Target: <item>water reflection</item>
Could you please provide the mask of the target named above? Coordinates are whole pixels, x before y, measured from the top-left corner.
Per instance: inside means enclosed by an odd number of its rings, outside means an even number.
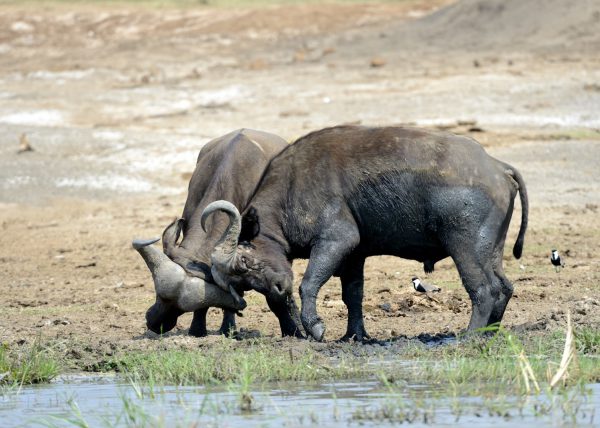
[[[600,408],[600,383],[589,386],[590,394],[568,404],[577,407],[577,412],[566,412],[558,405],[548,411],[543,406],[550,406],[551,399],[543,396],[524,402],[518,397],[446,397],[436,394],[437,388],[424,385],[384,385],[378,381],[342,382],[311,384],[301,382],[280,384],[268,384],[254,391],[243,391],[240,386],[220,387],[140,387],[131,383],[124,383],[113,377],[66,377],[48,385],[25,387],[18,393],[7,393],[0,399],[0,419],[2,427],[33,426],[189,426],[194,424],[205,427],[263,427],[273,426],[298,427],[319,425],[324,427],[373,426],[410,422],[412,426],[453,426],[473,423],[503,427],[519,427],[526,423],[549,426],[593,425],[594,408]]]

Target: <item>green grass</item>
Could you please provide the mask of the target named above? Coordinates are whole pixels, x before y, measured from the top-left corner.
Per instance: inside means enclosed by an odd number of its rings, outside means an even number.
[[[48,349],[43,347],[36,341],[32,346],[28,346],[15,350],[11,350],[5,345],[0,345],[0,385],[7,387],[17,385],[32,384],[48,382],[57,376],[60,370],[58,361],[49,354]]]
[[[249,340],[241,346],[236,341],[223,338],[218,346],[199,350],[176,350],[172,349],[150,352],[124,354],[109,360],[104,369],[115,370],[128,378],[155,384],[169,384],[182,385],[231,383],[242,384],[250,384],[279,381],[316,381],[328,379],[359,378],[365,377],[365,371],[358,363],[354,364],[343,362],[334,365],[314,351],[306,348],[300,355],[289,349],[283,349],[263,340]]]
[[[550,378],[557,370],[562,356],[565,339],[565,333],[559,332],[535,336],[527,335],[518,335],[502,329],[492,339],[472,338],[464,343],[425,350],[421,348],[408,351],[407,358],[422,359],[420,364],[410,376],[426,383],[446,382],[457,385],[469,385],[476,396],[489,388],[498,388],[505,394],[524,394],[529,390],[518,360],[521,351],[530,365],[535,378],[542,388],[549,384]],[[576,356],[570,365],[564,386],[600,382],[600,361],[598,354],[600,331],[587,328],[575,331]]]
[[[461,344],[428,349],[417,347],[407,350],[405,357],[420,360],[411,371],[393,375],[383,371],[379,373],[380,381],[387,391],[387,397],[384,403],[357,410],[351,417],[355,422],[384,421],[398,423],[422,422],[428,424],[435,419],[437,405],[447,402],[457,423],[464,414],[484,415],[506,419],[524,415],[560,417],[566,423],[575,424],[594,420],[595,415],[588,402],[590,392],[586,385],[600,382],[600,361],[598,354],[600,330],[587,328],[575,332],[575,356],[568,368],[566,376],[552,386],[550,380],[559,367],[565,342],[565,334],[560,332],[535,337],[529,336],[519,336],[501,328],[491,339],[472,338]],[[415,384],[424,384],[438,387],[428,391],[416,391],[408,386]],[[524,368],[523,362],[532,369],[529,375]],[[464,397],[478,397],[475,401],[468,402]]]
[[[600,358],[600,329],[595,329],[588,327],[577,330],[576,338],[577,348],[582,354],[593,356],[594,355]]]
[[[460,339],[456,344],[432,347],[415,344],[406,347],[393,356],[392,363],[384,352],[366,357],[350,357],[341,361],[332,361],[308,346],[299,354],[279,342],[275,344],[267,339],[258,339],[239,342],[224,338],[216,345],[208,349],[192,350],[178,350],[168,349],[151,352],[123,354],[110,360],[103,370],[115,370],[135,384],[153,386],[166,385],[227,385],[240,396],[240,410],[251,411],[254,405],[251,391],[268,382],[295,381],[316,382],[346,379],[378,379],[385,385],[438,385],[437,393],[442,397],[452,397],[460,391],[461,396],[502,397],[523,397],[542,393],[549,395],[569,394],[586,384],[600,382],[600,360],[597,355],[600,344],[600,330],[588,328],[579,330],[575,333],[576,356],[569,365],[566,376],[554,387],[549,386],[552,376],[558,371],[565,343],[565,334],[561,332],[519,335],[501,328],[494,336],[485,338],[478,336]],[[367,362],[383,358],[388,361],[384,366]],[[531,367],[531,376],[525,373],[524,365]],[[360,347],[349,343],[348,347]]]
[[[396,351],[389,365],[390,355],[382,348],[381,352],[361,357],[354,357],[351,352],[339,352],[346,357],[334,361],[319,353],[318,348],[309,345],[299,346],[296,341],[284,342],[267,339],[250,339],[239,341],[223,338],[211,346],[198,349],[164,349],[119,353],[104,360],[96,369],[105,372],[115,371],[125,378],[142,384],[159,385],[233,385],[245,393],[255,385],[268,382],[289,381],[317,382],[326,380],[380,378],[393,383],[397,381],[411,383],[471,385],[475,393],[480,386],[501,385],[505,393],[523,394],[525,386],[517,356],[523,351],[538,382],[542,385],[548,382],[549,373],[556,372],[563,352],[565,333],[560,331],[540,334],[518,334],[502,329],[493,338],[471,337],[449,345],[428,347],[415,342]],[[22,346],[9,349],[6,345],[0,346],[0,384],[6,385],[48,382],[58,375],[61,367],[70,367],[69,360],[59,362],[48,345],[42,346],[39,340],[30,346]],[[600,329],[587,327],[575,330],[576,356],[568,370],[567,385],[600,382]],[[389,361],[381,371],[367,362],[383,358]],[[360,345],[347,344],[348,351],[353,350],[355,355]]]
[[[116,371],[127,378],[152,384],[194,385],[199,384],[226,384],[231,383],[247,386],[268,382],[285,381],[301,381],[314,382],[324,380],[373,378],[377,376],[409,382],[431,383],[448,382],[459,384],[475,384],[479,382],[504,385],[507,392],[522,393],[525,386],[518,355],[523,353],[531,366],[535,378],[541,383],[548,381],[548,373],[556,372],[561,359],[565,342],[565,333],[518,334],[502,328],[492,337],[479,337],[461,338],[454,344],[431,347],[424,346],[416,342],[401,349],[393,357],[399,364],[386,364],[384,371],[378,371],[366,362],[379,358],[390,359],[383,347],[381,354],[353,358],[351,352],[339,353],[349,355],[341,361],[333,361],[323,356],[311,346],[303,346],[299,352],[295,341],[274,343],[270,338],[239,341],[223,338],[215,345],[195,350],[167,349],[117,354],[98,367],[100,371]],[[576,357],[569,367],[567,384],[600,382],[600,330],[591,328],[575,330]],[[416,362],[410,368],[406,368],[406,361]],[[343,345],[355,349],[361,345]]]

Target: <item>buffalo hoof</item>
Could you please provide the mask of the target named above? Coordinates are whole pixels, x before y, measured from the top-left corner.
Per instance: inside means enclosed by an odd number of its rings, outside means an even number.
[[[223,335],[230,338],[235,338],[237,334],[236,330],[235,313],[230,311],[225,310],[223,318],[222,323],[219,330],[219,334]]]
[[[367,343],[373,340],[364,330],[362,332],[356,333],[346,333],[340,340],[340,342],[348,342],[352,341],[362,343]]]
[[[317,322],[313,323],[313,325],[306,329],[309,335],[319,342],[322,341],[323,338],[326,330],[323,322],[319,320]]]
[[[190,336],[197,337],[204,337],[208,335],[206,328],[196,328],[192,325],[189,330],[188,333]]]

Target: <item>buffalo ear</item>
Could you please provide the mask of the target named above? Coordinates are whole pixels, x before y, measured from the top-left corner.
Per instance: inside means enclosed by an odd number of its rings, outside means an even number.
[[[178,242],[184,225],[184,218],[176,218],[163,232],[162,236],[163,250],[167,255],[171,251],[178,246]]]
[[[257,212],[257,211],[254,207],[250,207],[244,215],[242,219],[242,226],[240,235],[239,242],[248,242],[255,238],[259,234],[260,230],[259,218]]]

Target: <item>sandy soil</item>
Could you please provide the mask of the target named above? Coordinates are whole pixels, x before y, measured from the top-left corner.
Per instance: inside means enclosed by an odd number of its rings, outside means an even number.
[[[475,137],[494,155],[516,166],[526,179],[530,196],[530,224],[523,258],[518,262],[506,251],[505,268],[516,289],[505,316],[505,325],[531,330],[563,329],[566,311],[571,311],[578,325],[597,327],[600,321],[600,256],[598,252],[600,191],[600,58],[593,53],[600,37],[594,24],[600,17],[598,2],[586,2],[582,12],[564,14],[564,1],[554,1],[530,32],[517,22],[512,33],[501,19],[515,23],[524,12],[509,10],[522,2],[506,2],[507,11],[492,13],[494,37],[480,24],[478,43],[468,43],[473,22],[490,22],[490,11],[475,1],[467,1],[425,17],[429,12],[450,2],[421,0],[386,4],[240,8],[143,8],[139,6],[57,5],[40,7],[0,5],[0,341],[12,344],[31,343],[39,337],[54,344],[80,368],[92,367],[95,361],[116,351],[161,346],[205,346],[217,338],[194,339],[185,335],[192,316],[182,316],[176,330],[160,343],[144,329],[144,312],[154,299],[151,278],[140,257],[130,247],[131,238],[157,236],[183,208],[189,178],[200,146],[210,139],[243,126],[274,132],[291,140],[313,129],[341,123],[386,124],[408,123],[448,129]],[[467,325],[471,306],[451,261],[440,262],[427,280],[444,288],[433,300],[414,294],[409,279],[414,275],[425,277],[419,264],[391,257],[377,257],[367,261],[365,310],[367,330],[376,338],[458,332]],[[338,280],[332,280],[321,290],[318,309],[327,322],[329,342],[344,334],[346,316]],[[249,307],[237,324],[247,335],[278,336],[278,326],[260,294],[248,294]],[[548,261],[550,249],[559,248],[567,267],[557,275]],[[515,213],[507,246],[512,247],[521,216]],[[35,150],[18,154],[21,134]],[[216,330],[220,321],[219,309],[210,313],[210,326]],[[295,278],[299,284],[306,262],[294,263]],[[576,32],[556,30],[557,21]],[[504,28],[506,37],[497,37],[497,28]],[[529,0],[533,11],[539,1]]]

